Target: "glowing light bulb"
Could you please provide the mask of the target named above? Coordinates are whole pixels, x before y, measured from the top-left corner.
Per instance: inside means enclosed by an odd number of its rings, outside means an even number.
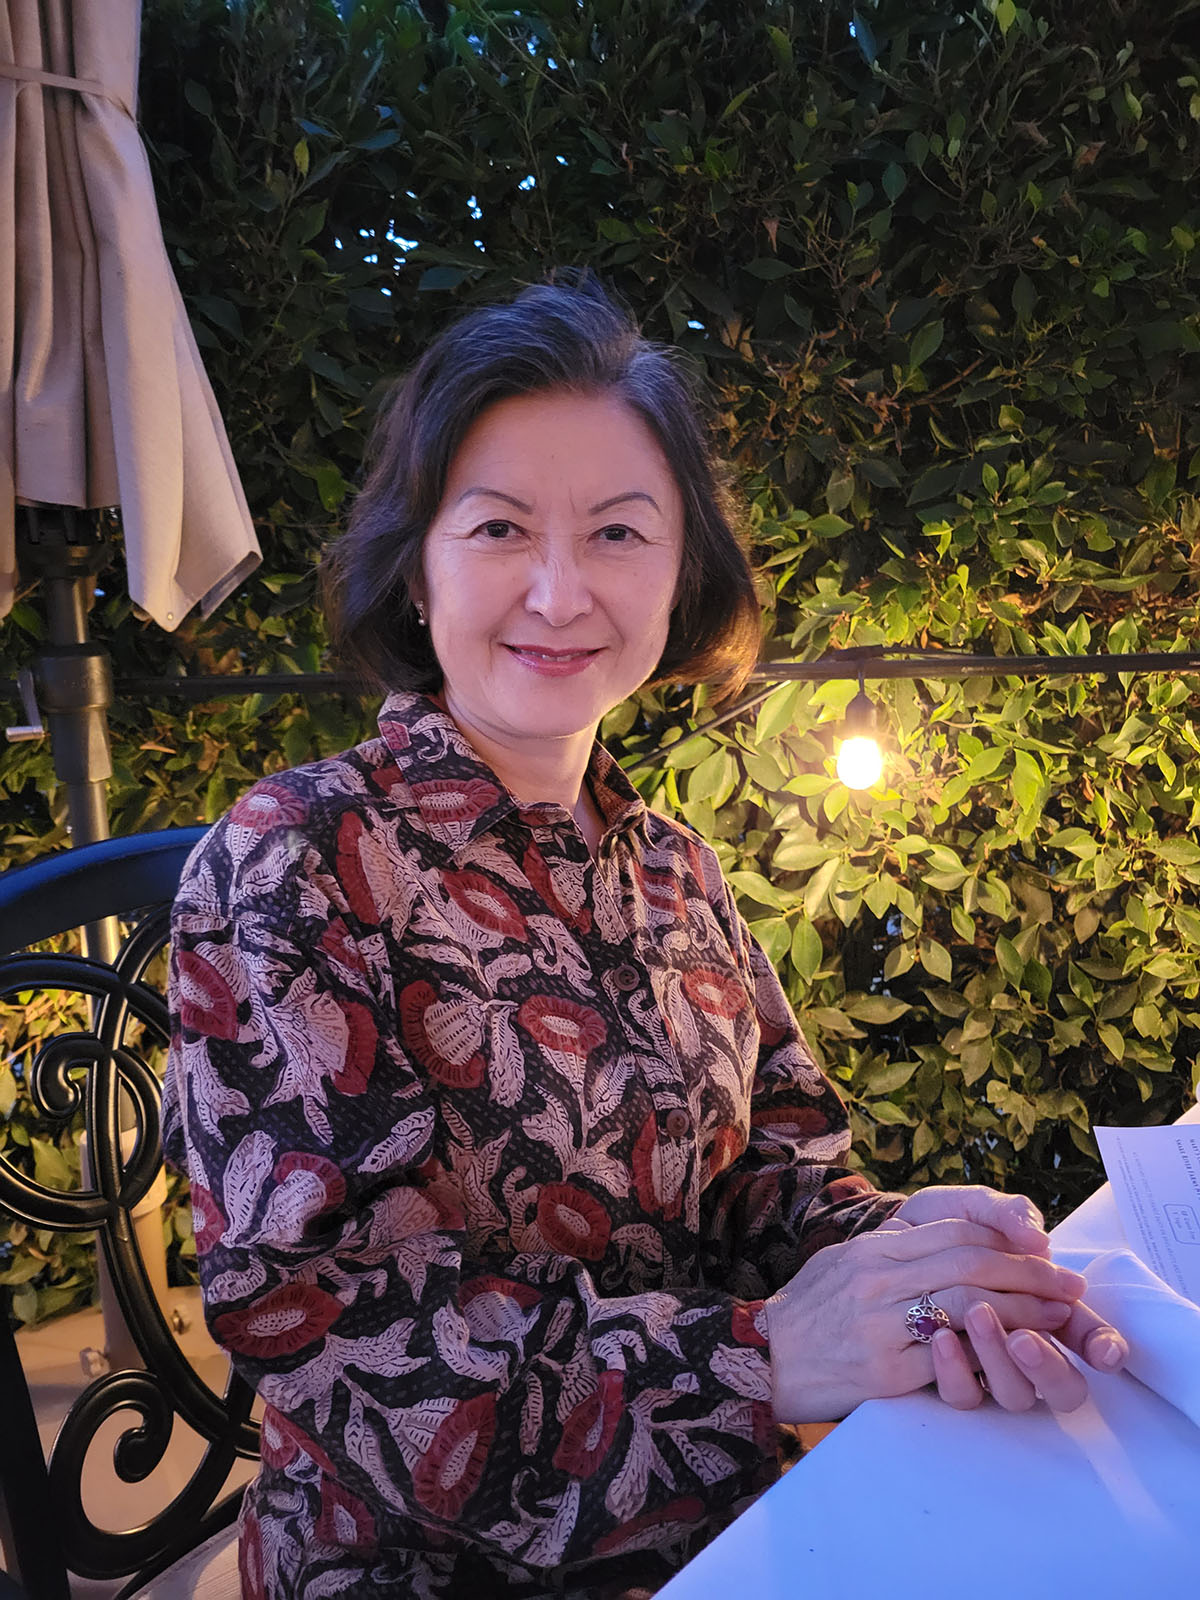
[[[883,755],[874,737],[856,736],[846,739],[841,743],[836,760],[836,770],[839,780],[849,788],[861,790],[872,788],[880,781],[883,771]]]

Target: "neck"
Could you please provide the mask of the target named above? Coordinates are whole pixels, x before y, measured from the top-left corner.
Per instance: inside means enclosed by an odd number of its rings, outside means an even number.
[[[527,803],[557,802],[579,819],[581,812],[594,812],[594,806],[584,780],[595,736],[595,728],[557,738],[512,738],[474,722],[443,690],[432,697],[449,715],[468,742],[517,800]]]

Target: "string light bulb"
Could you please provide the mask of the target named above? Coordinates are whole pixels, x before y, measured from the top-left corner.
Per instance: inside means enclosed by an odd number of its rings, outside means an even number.
[[[860,676],[858,692],[848,706],[843,725],[843,732],[836,759],[836,771],[839,779],[848,789],[869,790],[879,783],[883,773],[883,756],[875,735],[875,714],[873,705],[866,693]]]

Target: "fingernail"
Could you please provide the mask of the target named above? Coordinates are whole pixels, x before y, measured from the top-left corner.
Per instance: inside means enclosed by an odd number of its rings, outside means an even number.
[[[1040,1343],[1027,1331],[1022,1330],[1012,1335],[1009,1341],[1009,1348],[1012,1354],[1026,1366],[1038,1366],[1044,1357]]]
[[[1072,1306],[1065,1302],[1057,1302],[1051,1304],[1047,1311],[1053,1320],[1053,1326],[1060,1327],[1070,1320],[1073,1313]]]
[[[986,1302],[977,1302],[968,1309],[966,1316],[969,1331],[980,1337],[985,1337],[993,1331],[990,1313],[990,1308]]]
[[[1082,1297],[1087,1288],[1087,1281],[1085,1277],[1068,1269],[1060,1269],[1060,1282],[1062,1287],[1071,1293],[1072,1297],[1077,1299]]]
[[[1129,1353],[1127,1343],[1114,1331],[1101,1331],[1092,1335],[1088,1342],[1089,1355],[1094,1358],[1094,1362],[1107,1369],[1115,1369],[1124,1363]]]

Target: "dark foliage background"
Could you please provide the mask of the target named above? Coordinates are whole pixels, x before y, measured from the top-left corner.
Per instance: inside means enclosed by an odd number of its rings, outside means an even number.
[[[650,333],[685,348],[706,377],[719,443],[745,499],[746,530],[761,566],[768,657],[817,656],[826,646],[915,643],[1032,654],[1198,646],[1198,575],[1200,0],[926,0],[705,3],[701,0],[539,0],[531,7],[277,0],[146,0],[141,105],[168,243],[267,551],[263,570],[215,617],[166,636],[131,612],[118,570],[105,577],[93,619],[121,674],[318,669],[324,657],[312,575],[320,546],[340,526],[380,389],[457,309],[540,277],[547,263],[591,264],[630,300]],[[1098,1182],[1091,1122],[1168,1121],[1191,1095],[1200,1054],[1200,771],[1194,676],[1135,678],[938,681],[870,686],[885,709],[892,751],[886,789],[851,797],[831,774],[832,732],[853,685],[779,689],[749,721],[697,738],[705,694],[669,689],[617,710],[605,729],[649,796],[711,836],[855,1120],[857,1160],[885,1185],[964,1179],[1024,1189],[1057,1214]],[[117,707],[114,832],[213,818],[260,773],[353,743],[371,727],[373,706],[348,698],[255,697],[194,708],[170,700]],[[0,753],[0,850],[10,863],[62,842],[47,749],[19,744]],[[61,1239],[9,1234],[26,1316],[80,1294],[87,1272]],[[0,1139],[73,1162],[71,1133],[40,1125],[23,1093],[20,1036],[0,1071]],[[28,659],[41,624],[36,590],[0,633],[0,677]]]

